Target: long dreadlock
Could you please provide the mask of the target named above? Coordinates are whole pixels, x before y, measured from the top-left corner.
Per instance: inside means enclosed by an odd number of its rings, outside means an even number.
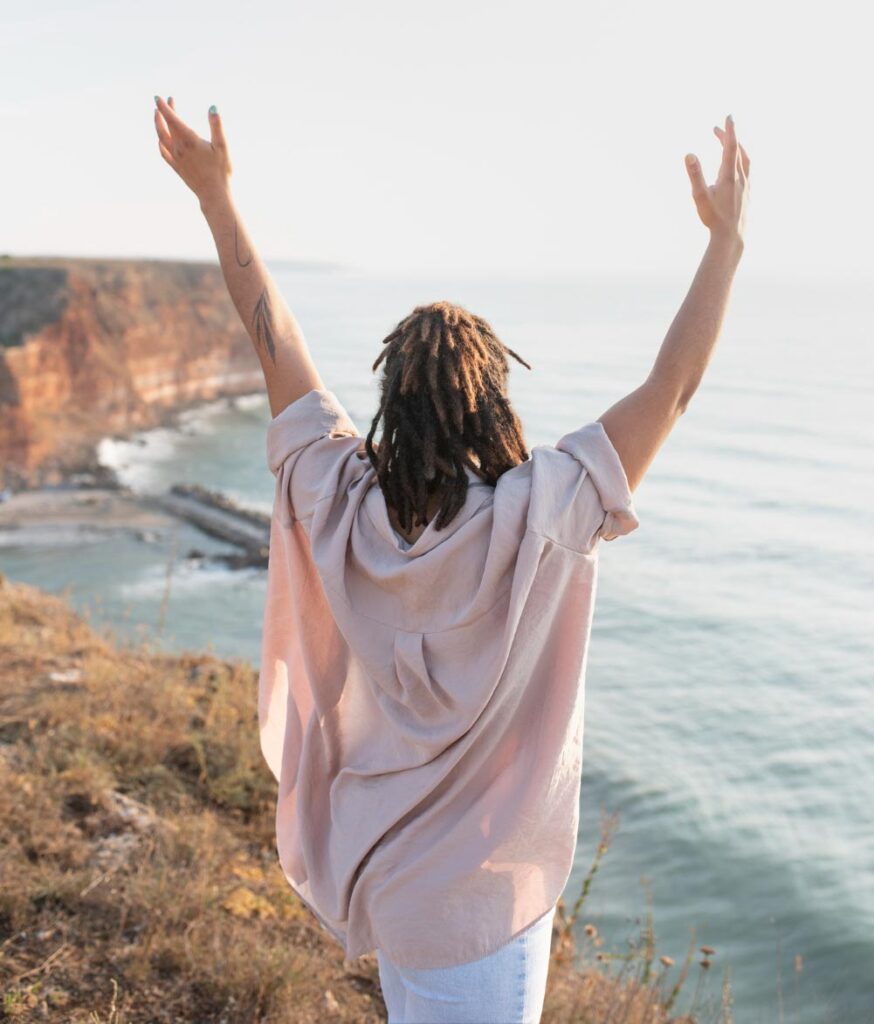
[[[412,522],[426,524],[429,498],[442,489],[444,495],[434,524],[437,531],[450,523],[465,503],[468,483],[465,465],[493,487],[503,473],[528,458],[520,421],[511,406],[506,391],[509,368],[507,353],[530,370],[530,365],[500,341],[485,320],[450,302],[443,301],[417,307],[382,341],[385,347],[373,365],[373,371],[386,360],[380,386],[380,405],[364,443],[387,503],[394,509],[403,531],[410,531]],[[381,439],[375,448],[373,438],[380,419],[385,418]]]

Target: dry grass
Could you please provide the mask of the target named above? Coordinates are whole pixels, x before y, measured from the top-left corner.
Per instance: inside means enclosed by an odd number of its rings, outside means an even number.
[[[99,635],[61,599],[0,577],[0,819],[4,837],[0,865],[0,976],[4,1019],[97,1024],[295,1022],[385,1022],[374,957],[348,961],[290,889],[276,860],[274,836],[275,783],[260,755],[256,713],[257,672],[248,664],[189,654],[169,656]],[[543,1024],[654,1024],[673,1020],[670,1009],[686,970],[654,962],[651,928],[614,971],[614,954],[605,954],[594,926],[586,927],[583,949],[576,948],[572,930],[613,827],[608,822],[582,896],[570,913],[560,904]],[[730,1010],[716,1007],[706,1019],[730,1022]]]
[[[732,999],[728,968],[723,978],[719,995],[715,998],[709,994],[707,980],[716,950],[708,946],[700,946],[695,988],[689,1006],[682,1016],[671,1014],[686,986],[696,949],[694,933],[684,960],[678,971],[670,956],[656,956],[656,941],[650,893],[647,887],[647,914],[639,935],[630,941],[625,952],[606,951],[596,925],[590,921],[584,923],[582,949],[575,938],[585,900],[618,824],[618,815],[602,815],[601,834],[590,869],[584,880],[578,897],[569,912],[564,900],[559,900],[553,939],[550,982],[543,1014],[543,1024],[566,1022],[584,1024],[732,1024]]]

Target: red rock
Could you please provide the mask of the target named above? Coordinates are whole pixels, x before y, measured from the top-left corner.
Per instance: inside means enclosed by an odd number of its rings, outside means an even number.
[[[218,263],[33,257],[0,259],[0,486],[37,486],[58,481],[66,472],[95,466],[94,444],[103,436],[169,423],[177,410],[222,396],[256,392],[265,386],[256,353],[228,293]]]

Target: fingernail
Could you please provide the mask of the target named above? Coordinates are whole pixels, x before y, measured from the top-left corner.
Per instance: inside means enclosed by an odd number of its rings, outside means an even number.
[[[171,97],[173,96],[168,96],[167,99],[167,103],[170,104],[173,98]]]
[[[157,105],[159,98],[158,94],[157,96],[156,94],[154,97],[155,104]]]
[[[216,105],[211,105],[209,109],[209,113],[212,114],[217,114],[217,109]]]
[[[729,122],[734,123],[734,120],[732,114],[729,114],[728,117]]]

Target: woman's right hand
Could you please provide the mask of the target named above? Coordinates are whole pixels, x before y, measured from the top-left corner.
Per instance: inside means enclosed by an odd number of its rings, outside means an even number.
[[[725,129],[713,128],[723,147],[722,160],[716,181],[711,187],[707,185],[699,162],[695,154],[687,154],[685,161],[692,187],[693,198],[700,218],[713,235],[726,236],[742,242],[745,228],[746,207],[749,195],[749,178],[750,160],[743,146],[738,142],[732,117],[728,115],[725,122]]]

